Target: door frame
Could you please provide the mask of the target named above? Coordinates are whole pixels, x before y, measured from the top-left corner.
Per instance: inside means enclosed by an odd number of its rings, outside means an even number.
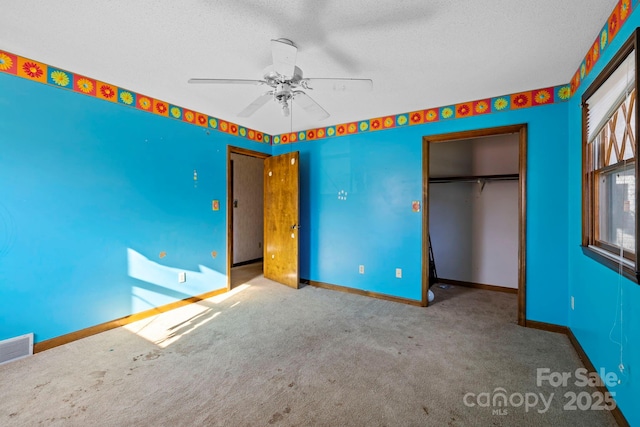
[[[526,227],[527,211],[526,202],[527,180],[527,123],[506,126],[426,136],[423,137],[423,157],[422,161],[423,181],[423,196],[422,204],[424,208],[422,218],[422,306],[428,306],[429,262],[428,254],[429,246],[428,238],[429,234],[429,147],[431,143],[437,143],[518,133],[519,135],[519,184],[518,209],[519,215],[518,242],[518,304],[517,321],[519,326],[526,326]]]
[[[227,290],[231,291],[231,275],[233,252],[233,171],[231,155],[236,154],[244,155],[256,158],[264,159],[271,156],[271,154],[265,153],[228,145],[227,148],[227,200],[226,204],[227,208],[227,249],[227,264],[226,268],[227,284]],[[262,191],[264,195],[264,186]]]

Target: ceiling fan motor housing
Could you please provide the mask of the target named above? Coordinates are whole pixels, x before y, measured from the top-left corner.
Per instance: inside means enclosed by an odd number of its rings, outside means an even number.
[[[277,87],[280,83],[287,83],[294,87],[300,85],[303,78],[303,73],[301,69],[296,66],[294,70],[294,75],[290,77],[282,75],[275,71],[271,65],[265,69],[264,78],[265,82],[269,85],[273,87]]]

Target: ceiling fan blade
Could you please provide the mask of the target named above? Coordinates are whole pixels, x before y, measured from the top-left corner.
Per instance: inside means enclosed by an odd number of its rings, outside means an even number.
[[[297,51],[297,47],[290,40],[284,39],[272,39],[271,41],[272,55],[274,70],[281,75],[290,78],[294,76]]]
[[[253,85],[257,85],[264,84],[267,82],[260,80],[256,80],[234,79],[222,79],[200,78],[192,78],[188,80],[188,83],[195,84],[236,84]]]
[[[308,89],[315,89],[339,91],[361,92],[370,91],[373,86],[373,81],[370,79],[360,79],[338,78],[306,78],[302,80],[303,86]]]
[[[293,100],[296,104],[302,108],[309,114],[318,120],[322,120],[327,118],[331,115],[325,110],[315,101],[305,93],[301,91],[295,91],[294,94]]]
[[[264,93],[257,98],[237,115],[239,117],[248,117],[255,113],[259,109],[267,103],[273,96],[273,91]]]

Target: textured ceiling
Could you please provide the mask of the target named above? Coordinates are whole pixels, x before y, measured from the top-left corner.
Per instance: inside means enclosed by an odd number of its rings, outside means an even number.
[[[0,0],[0,49],[126,88],[152,97],[271,134],[326,126],[568,83],[617,2],[613,0],[403,0],[388,1],[288,0],[91,0]],[[276,103],[267,104],[250,118],[241,119],[235,115],[266,89],[254,86],[188,85],[190,77],[261,79],[265,67],[271,64],[270,39],[282,37],[290,39],[298,46],[297,64],[307,77],[371,78],[374,82],[373,92],[355,94],[318,91],[307,92],[332,115],[319,123],[294,107],[290,118],[283,117]]]

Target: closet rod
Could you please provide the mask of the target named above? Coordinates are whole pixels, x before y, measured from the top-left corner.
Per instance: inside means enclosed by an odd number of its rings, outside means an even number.
[[[489,175],[467,176],[436,177],[429,177],[429,183],[440,183],[463,182],[480,182],[494,181],[515,180],[519,180],[519,174],[503,174],[499,175]]]

